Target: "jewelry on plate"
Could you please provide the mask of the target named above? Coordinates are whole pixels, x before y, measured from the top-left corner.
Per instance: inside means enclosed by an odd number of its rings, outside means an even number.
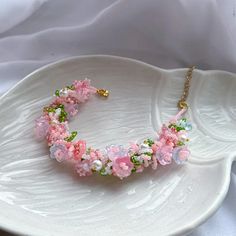
[[[90,80],[75,80],[72,85],[66,87],[60,90],[55,90],[55,97],[51,103],[43,109],[43,113],[35,122],[35,134],[38,139],[45,139],[49,147],[51,158],[61,162],[69,161],[74,163],[77,173],[81,176],[88,176],[97,173],[104,176],[114,175],[122,179],[129,176],[133,173],[138,172],[142,172],[145,167],[151,166],[154,170],[159,165],[167,165],[173,162],[180,164],[184,163],[188,158],[190,154],[187,144],[189,142],[188,133],[192,128],[191,123],[183,116],[188,109],[188,105],[186,101],[188,95],[194,67],[193,65],[187,72],[183,93],[177,105],[180,110],[176,116],[170,119],[167,124],[163,124],[156,139],[146,139],[139,143],[130,143],[126,148],[122,145],[111,145],[102,150],[87,146],[86,140],[74,140],[77,135],[77,131],[69,131],[68,122],[77,114],[80,104],[86,102],[92,95],[96,94],[107,98],[109,95],[109,91],[105,89],[97,89],[91,86]]]

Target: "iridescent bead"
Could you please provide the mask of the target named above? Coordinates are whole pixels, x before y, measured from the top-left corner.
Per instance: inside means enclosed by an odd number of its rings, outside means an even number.
[[[192,125],[188,122],[187,121],[185,128],[185,130],[189,131],[192,130]]]
[[[42,116],[37,119],[36,118],[35,125],[35,135],[38,140],[41,140],[45,138],[47,134],[49,127],[49,123],[47,119],[43,116]]]
[[[175,147],[173,151],[173,155],[172,157],[174,161],[178,164],[183,164],[188,158],[190,154],[190,151],[185,147],[176,147],[176,149]]]
[[[180,120],[179,120],[177,125],[183,128],[187,131],[188,131],[192,130],[192,126],[190,122],[189,123],[186,119],[182,119]]]
[[[171,163],[172,159],[172,147],[167,145],[166,145],[162,147],[161,148],[161,149],[156,152],[155,155],[158,161],[161,165],[166,165]]]
[[[57,145],[57,143],[53,145],[50,148],[50,156],[52,159],[56,159],[59,162],[61,162],[67,159],[68,159],[68,151],[65,145],[63,144],[58,143]]]
[[[115,159],[114,158],[126,156],[128,155],[128,150],[123,147],[125,146],[121,145],[109,145],[111,146],[107,146],[105,150],[103,151],[104,155],[108,157],[111,160]]]

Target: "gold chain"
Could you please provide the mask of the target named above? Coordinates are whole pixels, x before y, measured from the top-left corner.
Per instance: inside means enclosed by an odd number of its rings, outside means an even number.
[[[189,93],[189,90],[192,77],[195,66],[191,66],[188,70],[185,77],[186,80],[185,80],[183,93],[177,105],[179,109],[183,109],[183,108],[187,109],[188,107],[188,105],[186,101]],[[105,89],[97,89],[97,94],[101,95],[99,96],[108,97],[109,95],[109,91]]]
[[[188,70],[185,77],[186,80],[185,80],[183,93],[180,99],[177,104],[179,109],[185,109],[183,108],[187,109],[188,107],[188,105],[186,101],[189,93],[189,90],[192,77],[194,69],[195,69],[195,66],[191,66]]]

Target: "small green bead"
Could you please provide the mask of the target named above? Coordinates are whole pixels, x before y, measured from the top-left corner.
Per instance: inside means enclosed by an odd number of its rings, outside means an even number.
[[[55,112],[55,108],[49,107],[48,110],[48,112]]]
[[[178,126],[177,125],[176,129],[178,132],[182,130],[185,130],[185,128]]]
[[[64,105],[62,104],[60,104],[56,107],[59,108],[64,109]]]
[[[136,165],[140,165],[140,162],[135,158],[139,157],[137,155],[133,155],[132,157],[131,155],[131,162],[135,164]]]
[[[101,167],[103,168],[98,172],[103,176],[109,175],[106,173],[105,167]]]
[[[61,91],[57,90],[55,91],[55,95],[59,97],[60,96],[60,92]]]
[[[148,156],[152,157],[152,153],[148,152],[143,153]]]
[[[75,89],[74,85],[69,85],[71,86],[67,86],[65,87],[71,90],[74,90]]]
[[[169,128],[176,128],[177,127],[176,124],[171,123],[168,127]]]
[[[60,115],[59,120],[60,122],[64,122],[65,121],[65,117],[61,116]]]
[[[184,142],[180,141],[176,144],[179,146],[183,146],[184,144]]]
[[[66,117],[67,115],[67,111],[66,113],[63,109],[61,112],[62,115]]]
[[[151,147],[154,143],[154,141],[150,139],[147,139],[147,144]]]

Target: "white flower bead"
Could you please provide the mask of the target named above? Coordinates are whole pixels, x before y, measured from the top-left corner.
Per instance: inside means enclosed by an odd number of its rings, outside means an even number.
[[[66,88],[62,89],[60,91],[60,96],[65,96],[65,98],[68,94],[68,89]]]
[[[142,143],[140,146],[139,154],[149,153],[153,153],[153,151],[151,147],[147,144],[146,143]]]

